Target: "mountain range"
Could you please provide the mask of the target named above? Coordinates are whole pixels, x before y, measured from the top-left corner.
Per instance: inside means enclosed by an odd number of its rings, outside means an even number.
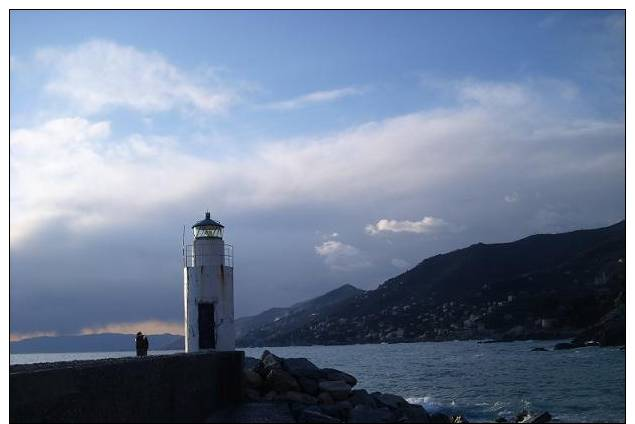
[[[428,341],[460,339],[515,339],[580,337],[601,339],[607,344],[625,344],[625,220],[609,227],[556,234],[539,234],[508,243],[478,244],[425,259],[413,268],[382,283],[377,289],[365,291],[346,284],[321,296],[288,307],[272,308],[254,316],[239,318],[235,322],[238,347]],[[11,353],[48,352],[84,352],[133,350],[134,335],[120,334],[100,334],[81,336],[40,337],[10,343]],[[183,336],[164,334],[149,336],[152,350],[183,350]]]
[[[30,338],[10,343],[10,354],[30,353],[105,352],[131,351],[135,350],[135,334],[102,333],[102,334],[64,336],[47,336]],[[181,350],[183,347],[182,336],[167,334],[161,334],[157,335],[147,335],[149,342],[150,350],[173,350],[169,347],[176,342],[181,341]]]
[[[359,293],[311,312],[309,316],[303,312],[288,311],[267,323],[263,319],[259,321],[260,326],[241,333],[238,339],[239,346],[264,346],[398,342],[493,338],[502,339],[556,338],[577,336],[582,330],[595,325],[613,310],[623,310],[625,286],[625,220],[609,227],[556,234],[539,234],[508,243],[486,244],[481,243],[426,259],[411,269],[382,283],[377,289]],[[624,323],[619,317],[610,322]]]

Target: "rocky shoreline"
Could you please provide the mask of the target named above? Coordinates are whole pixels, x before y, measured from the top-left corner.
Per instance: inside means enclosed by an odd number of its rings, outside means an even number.
[[[329,368],[319,368],[305,358],[281,358],[265,350],[260,359],[246,357],[243,373],[244,389],[244,398],[246,403],[274,403],[278,405],[285,405],[293,422],[318,423],[372,423],[393,422],[416,423],[467,423],[467,419],[461,415],[451,416],[439,413],[429,413],[420,405],[410,404],[402,397],[397,395],[377,392],[369,393],[363,389],[353,389],[357,384],[357,378],[345,372]],[[509,420],[500,416],[496,422],[544,423],[552,421],[548,412],[532,415],[524,411]]]

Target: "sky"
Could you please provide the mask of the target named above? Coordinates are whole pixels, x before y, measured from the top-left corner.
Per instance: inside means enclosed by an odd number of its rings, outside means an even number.
[[[125,11],[12,11],[10,16],[10,331],[13,340],[32,336],[137,331],[182,333],[183,301],[182,239],[191,242],[191,226],[208,211],[225,225],[225,240],[234,246],[235,306],[237,318],[301,301],[348,283],[369,290],[429,257],[476,243],[509,242],[529,235],[607,226],[625,218],[625,69],[624,12],[588,11]]]

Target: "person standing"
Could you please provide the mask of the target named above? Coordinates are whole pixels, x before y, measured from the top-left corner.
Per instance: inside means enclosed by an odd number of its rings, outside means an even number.
[[[141,331],[136,334],[135,341],[136,354],[138,358],[139,357],[143,356],[143,347],[144,343],[143,342],[143,338],[145,337]]]
[[[148,351],[149,347],[149,343],[148,338],[144,335],[142,335],[142,356],[147,356]]]

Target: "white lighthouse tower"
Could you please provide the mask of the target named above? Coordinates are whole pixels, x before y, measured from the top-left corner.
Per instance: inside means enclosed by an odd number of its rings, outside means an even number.
[[[206,211],[205,218],[192,226],[194,236],[193,245],[184,246],[184,280],[185,346],[186,352],[194,352],[202,350],[213,350],[230,351],[235,349],[233,286],[233,250],[231,245],[225,244],[223,237],[224,226],[210,218],[210,213]]]

